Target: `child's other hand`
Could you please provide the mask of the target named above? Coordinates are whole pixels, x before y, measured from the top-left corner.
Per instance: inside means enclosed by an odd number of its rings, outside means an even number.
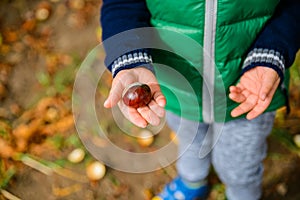
[[[235,117],[239,116],[245,113],[248,113],[246,118],[250,120],[255,118],[264,112],[270,104],[274,94],[280,82],[280,79],[276,71],[270,68],[266,67],[262,67],[258,66],[244,73],[239,82],[236,86],[230,86],[230,91],[229,98],[238,103],[240,103],[239,106],[232,110],[231,115]]]
[[[160,118],[164,116],[165,114],[164,106],[166,105],[166,100],[164,96],[161,91],[157,81],[153,73],[149,70],[142,67],[130,69],[120,71],[113,80],[112,85],[109,96],[104,103],[104,107],[110,108],[118,104],[120,109],[126,118],[136,125],[140,127],[146,127],[148,123],[152,125],[159,125],[160,121]],[[136,108],[129,107],[124,104],[122,100],[122,93],[126,87],[135,82],[139,82],[144,83],[150,86],[153,98],[147,106],[135,109]]]

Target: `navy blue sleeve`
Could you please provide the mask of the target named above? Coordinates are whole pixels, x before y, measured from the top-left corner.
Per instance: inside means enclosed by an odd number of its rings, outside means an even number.
[[[136,28],[145,27],[150,27],[150,14],[147,8],[145,0],[103,0],[101,11],[100,20],[103,30],[102,35],[102,39],[105,40],[110,37],[121,32]]]
[[[281,0],[273,16],[267,23],[257,38],[250,50],[246,59],[244,63],[243,69],[243,73],[248,70],[257,66],[264,66],[272,68],[276,70],[282,81],[284,77],[284,73],[285,69],[291,66],[295,58],[296,53],[300,47],[300,0]]]
[[[147,68],[153,71],[151,54],[150,56],[148,49],[139,49],[131,50],[133,44],[137,44],[142,43],[139,36],[134,34],[134,32],[130,32],[130,34],[123,34],[121,39],[116,38],[107,42],[110,38],[122,32],[138,28],[146,27],[150,27],[150,14],[147,8],[145,0],[103,0],[100,16],[100,20],[102,28],[102,39],[103,43],[106,53],[106,58],[105,63],[108,69],[112,72],[113,76],[114,76],[120,71],[124,69],[128,69],[142,65]],[[119,49],[128,49],[128,53],[118,55]]]

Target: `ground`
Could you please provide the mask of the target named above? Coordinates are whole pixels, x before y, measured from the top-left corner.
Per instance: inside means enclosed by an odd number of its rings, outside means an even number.
[[[72,118],[71,99],[72,89],[75,73],[85,57],[100,42],[101,30],[99,26],[99,12],[102,1],[94,0],[48,0],[41,1],[5,0],[0,2],[0,23],[1,27],[0,44],[0,129],[0,199],[17,199],[16,197],[26,200],[55,199],[85,199],[89,200],[100,199],[112,200],[117,199],[132,200],[148,199],[176,175],[175,163],[163,169],[148,173],[136,174],[122,172],[108,167],[104,178],[99,181],[91,181],[87,179],[85,172],[87,165],[95,160],[86,149],[86,157],[82,162],[75,164],[67,160],[69,153],[76,148],[85,149],[78,137]],[[284,111],[278,112],[274,129],[268,140],[268,155],[264,163],[265,169],[263,186],[264,190],[263,199],[268,200],[280,199],[293,200],[300,199],[300,193],[298,189],[300,182],[300,163],[299,150],[293,142],[293,135],[300,134],[299,89],[299,75],[294,81],[290,89],[293,110],[289,116],[285,117]],[[108,117],[104,123],[108,131],[111,141],[130,151],[143,152],[153,151],[170,140],[171,132],[168,128],[163,129],[156,137],[154,143],[149,147],[141,147],[136,140],[131,137],[122,135]],[[212,187],[209,200],[224,199],[224,186],[212,170],[209,179]],[[103,86],[98,89],[100,97],[108,93],[110,78],[107,73]]]

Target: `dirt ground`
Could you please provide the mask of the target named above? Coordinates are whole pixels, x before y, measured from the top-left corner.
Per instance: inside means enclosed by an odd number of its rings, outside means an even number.
[[[98,44],[101,33],[99,26],[99,11],[102,1],[94,0],[47,0],[41,1],[27,0],[2,0],[0,4],[1,48],[0,83],[5,87],[4,92],[0,92],[0,119],[15,128],[15,124],[26,111],[34,109],[38,102],[48,97],[62,99],[66,112],[71,113],[71,102],[72,78],[67,78],[75,75],[76,69],[92,48]],[[70,200],[74,199],[99,200],[103,199],[112,200],[131,200],[150,199],[153,194],[161,190],[164,184],[171,180],[176,174],[175,164],[170,165],[169,167],[152,172],[140,174],[134,174],[117,171],[108,167],[105,177],[99,181],[95,182],[88,181],[85,176],[86,165],[94,159],[90,154],[83,162],[76,164],[69,163],[66,158],[73,148],[82,147],[73,125],[65,129],[57,129],[58,133],[39,136],[31,136],[25,149],[20,152],[38,159],[42,163],[58,164],[67,170],[61,173],[46,174],[32,167],[10,157],[3,157],[1,162],[5,169],[14,166],[15,171],[14,175],[5,186],[0,187],[1,191],[6,191],[24,200]],[[268,139],[269,148],[267,157],[265,161],[264,188],[263,200],[300,200],[300,152],[291,141],[291,135],[300,134],[300,114],[290,115],[286,123],[282,122],[281,115],[277,118],[277,122],[272,135]],[[143,149],[134,141],[127,139],[123,145],[130,150],[151,151],[163,143],[169,141],[170,130],[166,129],[161,132],[151,147]],[[224,199],[224,187],[212,170],[209,180],[212,186],[209,200],[219,200]],[[49,16],[42,15],[38,20],[37,11],[43,8],[49,11]],[[0,193],[0,200],[15,198]],[[117,134],[111,138],[117,141],[121,136]],[[37,129],[42,132],[49,133],[44,129]]]

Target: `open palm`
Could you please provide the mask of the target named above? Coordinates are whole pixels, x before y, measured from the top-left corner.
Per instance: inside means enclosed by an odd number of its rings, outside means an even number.
[[[128,69],[120,71],[113,80],[111,89],[109,95],[107,99],[104,103],[104,107],[110,108],[118,104],[119,107],[125,117],[129,120],[136,125],[140,127],[146,127],[148,123],[154,125],[158,125],[160,122],[160,118],[164,116],[165,112],[164,107],[166,103],[166,100],[164,96],[161,91],[157,81],[153,73],[149,70],[140,66],[139,68]],[[123,91],[126,87],[135,82],[139,82],[143,83],[148,84],[151,90],[153,98],[152,99],[148,106],[141,107],[136,109],[131,107],[126,106],[121,100]]]
[[[270,104],[276,90],[280,82],[280,79],[276,71],[270,68],[266,67],[256,67],[251,69],[243,74],[241,78],[239,83],[235,86],[230,86],[230,91],[229,98],[238,103],[241,103],[236,108],[232,110],[231,115],[235,117],[239,116],[245,113],[248,113],[246,117],[250,120],[255,118],[264,112]]]

